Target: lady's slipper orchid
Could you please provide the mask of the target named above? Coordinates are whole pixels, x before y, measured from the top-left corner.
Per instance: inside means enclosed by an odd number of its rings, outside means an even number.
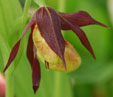
[[[85,34],[82,29],[79,28],[82,26],[84,26],[94,24],[100,25],[106,27],[108,27],[107,26],[98,22],[91,17],[88,13],[84,11],[80,11],[76,13],[70,13],[72,14],[67,13],[63,13],[57,12],[53,9],[49,7],[40,7],[34,15],[29,23],[25,29],[21,37],[18,41],[14,46],[10,54],[10,56],[7,64],[4,70],[5,71],[14,59],[16,57],[20,44],[21,40],[24,36],[28,29],[31,27],[31,33],[29,37],[27,51],[27,56],[32,68],[32,78],[33,88],[35,92],[38,88],[40,83],[41,76],[40,71],[40,65],[36,57],[36,54],[46,65],[48,67],[56,70],[65,71],[69,72],[74,70],[80,65],[81,61],[81,59],[79,55],[70,43],[65,40],[64,39],[62,35],[61,30],[72,30],[79,38],[81,42],[89,52],[90,52],[94,59],[96,59],[96,58],[89,42]]]

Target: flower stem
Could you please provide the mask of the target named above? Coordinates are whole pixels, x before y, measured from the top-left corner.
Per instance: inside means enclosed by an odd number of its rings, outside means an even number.
[[[58,0],[58,10],[62,12],[65,12],[65,1],[67,0]],[[64,31],[62,31],[63,37],[64,35]]]
[[[13,82],[13,72],[11,71],[13,71],[11,67],[10,70],[9,70],[5,73],[6,75],[6,97],[14,97],[14,90],[13,85],[14,87]]]
[[[54,91],[54,97],[59,97],[60,91],[60,84],[61,80],[59,80],[63,77],[62,76],[60,72],[55,72],[55,91],[54,89],[55,93]]]
[[[25,25],[27,20],[28,12],[29,6],[30,8],[31,0],[26,0],[24,9],[23,20],[23,24]]]
[[[54,94],[55,97],[59,97],[59,95],[61,91],[60,90],[60,85],[61,79],[63,75],[62,73],[58,72],[56,72],[55,75],[55,94],[54,92],[55,96]],[[58,10],[62,12],[66,11],[65,10],[65,0],[58,0]]]
[[[58,10],[62,12],[66,11],[65,10],[65,1],[67,0],[58,0]]]
[[[45,6],[46,6],[45,0],[34,0],[34,2],[38,4],[40,7]]]

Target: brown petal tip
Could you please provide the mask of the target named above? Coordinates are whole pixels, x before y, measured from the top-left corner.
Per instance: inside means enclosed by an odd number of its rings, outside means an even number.
[[[95,20],[94,19],[94,24],[96,24],[104,27],[109,29],[110,28],[106,25]]]
[[[33,85],[33,88],[35,94],[36,92],[39,87],[39,85]]]
[[[96,56],[94,54],[93,56],[94,60],[96,60]]]
[[[67,69],[65,60],[63,60],[63,61],[65,72],[67,72]]]

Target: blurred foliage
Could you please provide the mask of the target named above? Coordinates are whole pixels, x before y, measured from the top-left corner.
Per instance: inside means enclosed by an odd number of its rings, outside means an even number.
[[[110,80],[108,79],[112,78],[113,70],[112,71],[113,66],[112,59],[113,55],[110,54],[112,54],[111,50],[112,48],[111,44],[110,44],[113,39],[111,38],[112,32],[111,34],[111,29],[107,29],[102,27],[100,27],[96,25],[91,25],[93,26],[82,27],[82,28],[86,33],[91,43],[97,58],[96,61],[92,59],[91,55],[89,53],[81,44],[77,37],[75,36],[73,32],[68,31],[65,35],[66,39],[71,42],[80,54],[82,57],[82,63],[80,68],[76,71],[71,74],[74,79],[75,77],[76,82],[81,83],[89,83],[100,82],[104,80]],[[95,0],[84,0],[78,1],[80,0],[75,0],[73,4],[74,4],[73,6],[71,5],[70,7],[69,2],[71,1],[67,1],[66,5],[67,9],[67,12],[72,12],[80,10],[84,10],[90,13],[92,17],[93,17],[97,20],[111,27],[110,24],[109,17],[106,5],[106,0],[102,1],[100,0],[96,2],[93,1]],[[77,7],[72,7],[75,6]],[[74,38],[71,38],[72,37]]]
[[[95,25],[84,27],[81,28],[85,31],[97,57],[96,62],[89,53],[82,45],[76,35],[71,31],[65,31],[64,34],[65,39],[69,41],[75,48],[78,51],[82,58],[82,63],[79,69],[74,72],[67,74],[54,71],[50,70],[46,70],[44,64],[41,63],[41,67],[42,77],[40,87],[35,96],[32,89],[32,73],[30,65],[26,57],[26,49],[28,36],[30,31],[29,30],[27,34],[24,38],[21,44],[21,46],[17,57],[10,68],[9,69],[13,68],[14,65],[14,69],[15,67],[12,78],[13,82],[13,87],[17,97],[70,97],[113,97],[113,48],[112,44],[113,38],[112,39],[113,33],[113,28],[111,24],[113,24],[112,19],[113,21],[113,8],[112,10],[113,1],[111,0],[64,0],[63,4],[60,4],[65,7],[65,12],[72,13],[70,12],[75,12],[80,10],[84,10],[91,14],[91,16],[95,18],[97,20],[109,26],[111,28],[109,29],[108,29]],[[19,38],[25,26],[23,23],[22,17],[24,5],[25,0],[20,0],[20,2],[17,0],[0,0],[0,71],[3,71],[4,65],[2,65],[6,63],[11,49],[14,44]],[[58,11],[59,9],[59,4],[62,2],[59,0],[47,0],[46,3]],[[39,7],[36,3],[32,1],[31,6],[31,7],[36,9]],[[28,16],[27,18],[26,16],[27,20],[28,22]]]

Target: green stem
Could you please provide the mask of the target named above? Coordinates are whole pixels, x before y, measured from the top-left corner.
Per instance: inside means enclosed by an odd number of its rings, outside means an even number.
[[[56,72],[55,75],[55,94],[54,92],[55,96],[54,94],[55,97],[59,97],[59,95],[61,91],[60,90],[60,85],[61,79],[63,75],[62,73],[58,72]],[[62,12],[66,11],[65,10],[65,0],[58,0],[58,10]]]
[[[62,12],[65,12],[65,1],[67,0],[58,0],[58,10]],[[63,37],[64,35],[64,31],[62,31]]]
[[[6,90],[6,97],[14,97],[15,95],[14,94],[13,81],[13,76],[14,78],[13,73],[15,66],[12,64],[10,68],[7,70],[6,75],[6,85],[7,83]],[[23,20],[23,24],[21,29],[23,29],[23,26],[25,26],[27,19],[28,14],[28,10],[30,6],[31,2],[31,0],[26,0],[24,9]]]
[[[62,76],[60,72],[55,72],[55,88],[54,92],[55,90],[54,95],[55,97],[59,97],[60,91],[60,83],[61,81],[60,80]]]
[[[11,71],[13,71],[11,67],[10,70],[9,70],[5,73],[6,75],[6,97],[14,97],[14,90],[13,85],[14,87],[13,82],[13,72]]]
[[[34,0],[35,4],[36,3],[41,7],[46,6],[45,0]]]
[[[31,2],[31,0],[26,0],[24,9],[23,20],[23,24],[25,25],[27,20],[28,14],[28,10],[30,6]]]
[[[65,10],[65,1],[67,0],[58,0],[58,10],[62,12],[66,11]]]

